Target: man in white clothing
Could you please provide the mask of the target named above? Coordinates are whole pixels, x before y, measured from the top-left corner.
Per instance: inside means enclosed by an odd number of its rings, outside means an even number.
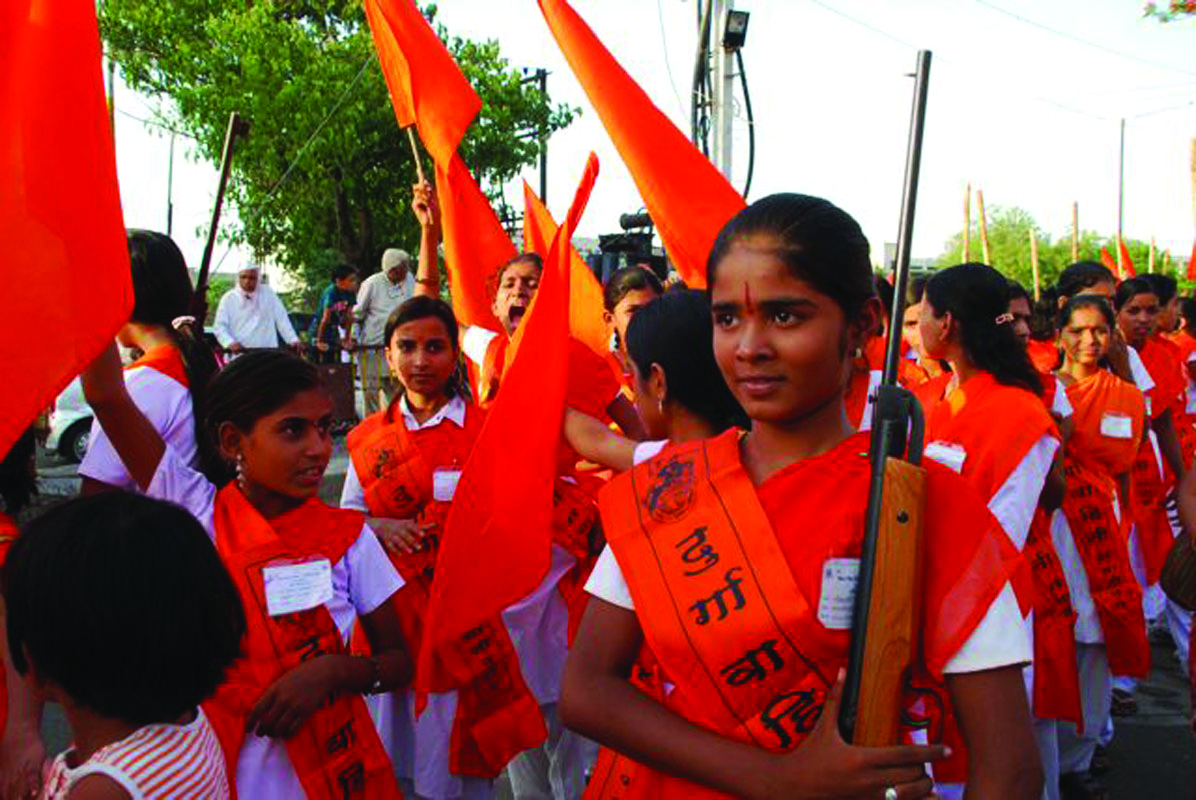
[[[271,288],[260,281],[260,267],[248,266],[239,272],[237,285],[222,297],[218,306],[214,323],[215,336],[223,348],[234,355],[246,349],[274,348],[279,346],[280,340],[291,348],[300,349],[301,343],[281,301]]]
[[[393,395],[395,384],[383,355],[384,335],[387,320],[394,309],[413,296],[415,283],[412,273],[410,255],[402,250],[390,247],[382,255],[381,272],[370,276],[362,282],[354,311],[356,334],[354,338],[361,347],[359,354],[359,366],[364,396],[364,417],[374,413]],[[386,399],[379,398],[384,390]]]

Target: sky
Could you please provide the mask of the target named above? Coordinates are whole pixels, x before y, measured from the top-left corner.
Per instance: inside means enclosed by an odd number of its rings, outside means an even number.
[[[965,186],[983,189],[986,206],[1021,206],[1054,238],[1070,236],[1072,202],[1079,202],[1080,228],[1111,235],[1117,231],[1119,120],[1125,121],[1124,236],[1149,240],[1186,258],[1196,237],[1190,142],[1196,137],[1196,19],[1166,24],[1142,17],[1142,0],[901,0],[735,0],[734,7],[751,13],[743,55],[755,117],[755,170],[749,200],[782,190],[825,196],[856,217],[871,241],[875,262],[897,232],[916,50],[934,52],[912,257],[933,259],[962,226]],[[455,36],[497,40],[513,67],[548,68],[551,100],[580,108],[580,117],[549,140],[548,205],[562,217],[590,150],[597,152],[602,170],[578,234],[589,237],[618,230],[618,215],[643,208],[633,182],[549,32],[534,0],[439,0],[439,19]],[[573,6],[656,104],[688,134],[690,80],[696,48],[695,0],[573,0]],[[132,118],[152,116],[153,101],[117,84],[116,156],[127,225],[165,230],[170,136]],[[198,264],[216,185],[216,166],[195,159],[186,139],[178,137],[173,164],[174,233],[191,264]],[[732,183],[743,189],[747,156],[747,124],[738,98]],[[522,208],[521,183],[507,186],[508,203]],[[235,270],[247,257],[233,249],[221,270]],[[521,176],[538,188],[539,174],[533,165]]]

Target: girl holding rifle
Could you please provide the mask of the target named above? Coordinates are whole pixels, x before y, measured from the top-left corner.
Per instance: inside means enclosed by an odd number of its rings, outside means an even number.
[[[712,439],[673,445],[614,481],[600,498],[604,527],[617,567],[588,584],[591,601],[566,667],[561,707],[565,723],[645,766],[629,797],[925,797],[934,787],[923,766],[951,755],[944,745],[859,748],[842,741],[836,720],[851,623],[851,609],[869,481],[868,437],[852,430],[843,403],[853,354],[876,329],[881,311],[874,294],[867,241],[853,218],[823,199],[784,193],[756,201],[726,224],[708,258],[714,355],[725,380],[751,421],[751,431],[730,430]],[[927,474],[921,659],[930,675],[944,682],[970,754],[968,778],[973,797],[1037,798],[1043,786],[1020,671],[1030,656],[1010,578],[1017,553],[973,489],[945,468],[930,463]],[[650,645],[672,690],[660,703],[640,692],[627,680],[643,643]],[[928,689],[917,707],[933,711],[942,697]],[[931,719],[931,737],[937,740],[944,720]]]

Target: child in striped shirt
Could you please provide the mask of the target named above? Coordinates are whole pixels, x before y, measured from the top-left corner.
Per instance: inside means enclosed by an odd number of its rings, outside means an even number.
[[[37,519],[13,545],[2,572],[8,642],[14,666],[41,699],[61,703],[74,733],[74,745],[47,765],[41,796],[47,800],[143,800],[230,797],[223,751],[199,704],[213,693],[238,654],[246,622],[238,592],[201,525],[180,507],[138,495],[115,491],[67,502]]]

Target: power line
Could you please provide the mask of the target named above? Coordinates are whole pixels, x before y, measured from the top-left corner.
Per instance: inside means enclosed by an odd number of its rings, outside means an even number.
[[[685,108],[682,102],[671,70],[666,33],[662,8],[663,0],[657,0],[658,20],[665,66],[667,75],[682,118],[685,116]]]
[[[1032,26],[1070,40],[1107,53],[1148,66],[1179,74],[1196,76],[1196,72],[1165,64],[1112,48],[1107,46],[1046,25],[1031,19],[1019,15],[984,0],[973,0],[978,4],[1028,25]]]
[[[148,125],[164,129],[174,134],[198,141],[197,137],[193,135],[177,129],[161,122],[140,117],[118,107],[114,107],[116,113],[142,123]]]

